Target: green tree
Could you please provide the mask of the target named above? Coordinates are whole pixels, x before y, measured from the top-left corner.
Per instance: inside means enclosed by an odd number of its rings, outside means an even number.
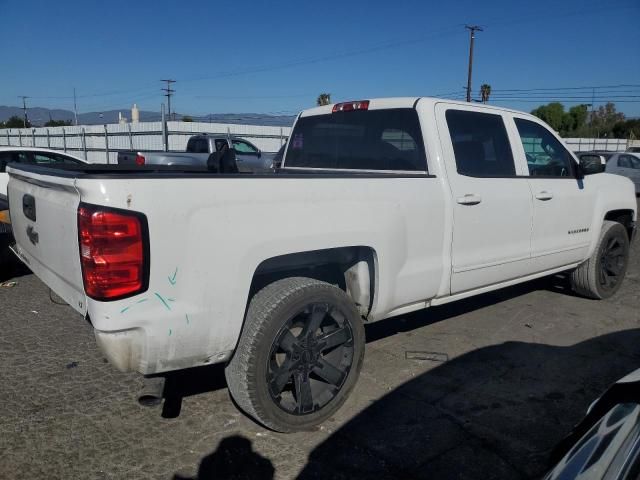
[[[24,128],[24,119],[14,115],[14,116],[10,117],[5,123],[5,128]],[[31,123],[27,120],[27,128],[31,127]]]
[[[588,110],[588,105],[581,104],[570,108],[567,114],[566,125],[567,123],[567,135],[575,137],[588,136],[588,131],[587,120],[589,115]]]
[[[583,104],[572,107],[566,112],[564,106],[558,102],[553,102],[534,109],[531,113],[547,123],[562,136],[588,136],[588,128],[587,123],[588,115],[588,106]]]
[[[182,119],[183,122],[193,122],[193,118],[189,116],[183,116]]]
[[[623,113],[617,111],[614,103],[609,102],[603,106],[600,106],[597,110],[592,112],[590,118],[590,126],[591,130],[595,136],[607,136],[613,134],[613,129],[616,124],[625,120],[625,117]]]
[[[618,122],[612,127],[612,132],[615,138],[629,138],[640,139],[640,119],[631,119]]]
[[[488,103],[491,92],[491,86],[488,84],[482,84],[480,88],[481,98],[483,103]]]
[[[321,93],[317,98],[317,104],[318,106],[329,105],[331,102],[331,94],[329,93]]]
[[[561,135],[566,126],[566,123],[564,107],[560,102],[553,102],[546,105],[543,105],[531,111],[531,113],[547,123],[555,130],[561,133]]]
[[[71,126],[72,122],[71,121],[59,120],[55,120],[51,119],[44,124],[45,127],[50,127],[67,126]]]

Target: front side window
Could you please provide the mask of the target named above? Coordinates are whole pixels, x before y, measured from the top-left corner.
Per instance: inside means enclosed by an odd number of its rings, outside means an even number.
[[[458,174],[474,177],[497,177],[514,176],[516,172],[514,161],[506,129],[501,115],[461,110],[447,110],[446,119],[453,146]]]
[[[397,109],[344,111],[323,115],[302,117],[297,121],[291,136],[285,158],[285,167],[294,167],[328,169],[427,171],[425,151],[417,112],[409,107]]]
[[[237,153],[246,154],[257,154],[258,150],[257,149],[246,142],[237,140],[233,140],[232,143],[233,147]]]
[[[573,176],[573,172],[572,167],[573,161],[570,154],[551,132],[542,126],[535,122],[518,118],[514,118],[522,142],[530,176],[555,177],[569,177]]]

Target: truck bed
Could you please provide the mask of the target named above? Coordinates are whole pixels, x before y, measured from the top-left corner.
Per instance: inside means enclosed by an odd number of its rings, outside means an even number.
[[[153,373],[226,360],[236,345],[252,280],[257,270],[289,253],[344,248],[368,248],[378,256],[384,267],[374,281],[380,293],[368,316],[377,320],[394,314],[391,310],[435,296],[441,289],[445,207],[441,180],[425,173],[288,171],[262,174],[218,174],[185,167],[150,167],[128,169],[113,165],[54,168],[21,165],[9,168],[9,201],[19,256],[39,277],[79,313],[89,317],[101,345],[130,335],[131,349],[110,359],[119,369]],[[84,207],[144,215],[148,230],[149,267],[148,289],[133,297],[101,303],[85,295],[80,262],[78,210]],[[30,216],[29,200],[38,214]]]

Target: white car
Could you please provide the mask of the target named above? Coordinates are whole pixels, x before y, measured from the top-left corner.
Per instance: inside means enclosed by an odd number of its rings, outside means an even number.
[[[606,167],[605,172],[625,176],[634,182],[636,194],[640,194],[640,153],[626,152],[621,152],[613,155],[608,161]]]
[[[6,165],[11,162],[51,166],[63,164],[75,164],[79,165],[88,163],[84,160],[66,153],[50,149],[30,147],[0,147],[0,211],[4,210],[2,207],[2,202],[6,202],[8,175],[6,172]]]
[[[110,165],[59,169],[19,164],[9,167],[9,199],[17,254],[34,273],[92,324],[99,347],[116,368],[148,374],[224,362],[229,390],[240,408],[266,426],[282,432],[309,429],[330,417],[344,402],[358,378],[365,350],[364,322],[374,322],[560,272],[569,271],[574,290],[595,300],[610,297],[619,289],[625,275],[637,217],[634,186],[628,179],[607,173],[585,176],[576,158],[549,126],[530,114],[486,105],[416,97],[353,101],[304,110],[296,120],[278,172],[259,174],[229,174],[194,172],[187,169],[137,172]]]

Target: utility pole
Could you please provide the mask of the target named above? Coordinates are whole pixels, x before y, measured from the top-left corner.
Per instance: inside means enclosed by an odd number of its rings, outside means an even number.
[[[468,72],[467,90],[466,101],[471,103],[471,89],[472,75],[473,55],[475,35],[475,31],[483,31],[482,27],[475,25],[465,25],[465,28],[470,31],[470,47],[469,51]]]
[[[170,120],[171,118],[171,97],[174,92],[176,91],[171,88],[171,84],[176,82],[175,80],[169,79],[164,79],[160,81],[162,81],[167,83],[167,87],[162,89],[162,90],[167,92],[163,95],[167,97],[168,116]]]
[[[75,124],[77,127],[78,123],[77,109],[76,96],[76,90],[74,86],[73,90],[74,104],[74,114]]]
[[[27,123],[28,121],[27,114],[26,99],[31,97],[25,96],[18,96],[18,98],[22,98],[23,103],[24,121],[24,128],[27,128]]]

